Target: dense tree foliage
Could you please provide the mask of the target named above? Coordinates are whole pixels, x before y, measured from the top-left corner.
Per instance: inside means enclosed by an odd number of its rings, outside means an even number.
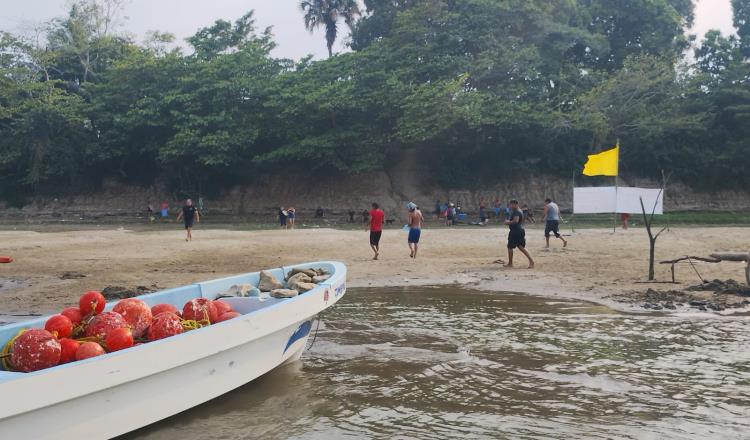
[[[0,33],[0,191],[5,199],[35,192],[95,185],[107,178],[142,184],[162,181],[181,187],[221,189],[268,173],[289,171],[349,173],[385,169],[405,150],[418,149],[439,182],[465,185],[502,180],[518,174],[538,173],[571,176],[589,153],[621,141],[625,174],[658,177],[663,169],[695,187],[746,187],[750,180],[745,172],[750,147],[749,1],[733,0],[737,37],[709,31],[688,57],[689,39],[683,29],[693,21],[693,2],[684,0],[365,0],[366,13],[355,23],[351,17],[353,51],[320,61],[275,59],[271,54],[274,44],[270,30],[257,32],[252,12],[232,22],[220,20],[187,39],[193,50],[168,49],[173,36],[153,31],[142,45],[119,33],[114,23],[118,0],[78,0],[67,17],[52,21],[35,39]]]

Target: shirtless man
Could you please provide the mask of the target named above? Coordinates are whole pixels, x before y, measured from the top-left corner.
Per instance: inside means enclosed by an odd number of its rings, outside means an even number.
[[[523,227],[523,212],[519,209],[517,200],[511,200],[509,204],[510,211],[508,220],[507,218],[504,223],[509,226],[508,243],[507,242],[508,254],[508,262],[506,267],[513,267],[513,253],[514,248],[517,248],[525,255],[529,262],[529,269],[534,268],[534,262],[528,251],[525,248],[526,244],[525,235],[525,231]]]
[[[409,235],[408,236],[408,243],[410,250],[410,258],[416,258],[418,250],[418,244],[420,239],[421,231],[424,219],[422,214],[417,205],[410,201],[407,205],[409,211],[408,218]]]
[[[566,247],[568,243],[561,235],[559,231],[559,224],[561,219],[558,205],[549,198],[545,198],[545,202],[544,213],[545,229],[544,233],[546,241],[546,248],[549,248],[550,233],[554,233],[555,236],[563,241],[563,247]]]

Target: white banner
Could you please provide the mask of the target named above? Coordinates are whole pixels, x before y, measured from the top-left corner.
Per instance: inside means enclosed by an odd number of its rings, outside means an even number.
[[[650,214],[656,204],[655,214],[663,215],[663,191],[659,189],[652,189],[629,187],[583,187],[574,189],[574,213],[583,214],[614,213],[622,213],[637,214],[641,213],[640,200],[642,197],[646,212]]]
[[[583,187],[581,188],[574,188],[574,213],[584,214],[611,213],[615,212],[616,206],[616,187]]]
[[[650,189],[630,187],[619,187],[617,191],[617,196],[616,213],[642,214],[640,199],[642,198],[646,213],[650,214],[654,209],[654,213],[659,215],[663,214],[663,191],[660,189]]]

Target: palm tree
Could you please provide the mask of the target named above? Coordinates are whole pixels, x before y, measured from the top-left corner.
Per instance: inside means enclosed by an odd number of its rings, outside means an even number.
[[[333,55],[332,48],[338,34],[338,20],[342,18],[351,30],[356,19],[361,14],[358,4],[356,0],[300,0],[300,8],[304,14],[305,27],[312,33],[317,28],[324,27],[326,32],[326,39],[329,57]]]

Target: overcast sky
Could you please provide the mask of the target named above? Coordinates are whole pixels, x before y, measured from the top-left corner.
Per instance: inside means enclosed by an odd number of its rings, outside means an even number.
[[[319,31],[312,35],[305,30],[297,0],[130,0],[125,12],[124,29],[134,34],[140,40],[148,30],[170,31],[181,40],[195,33],[198,28],[208,26],[218,19],[234,20],[251,9],[255,9],[255,16],[259,28],[272,27],[278,47],[275,52],[276,56],[297,59],[311,53],[317,58],[325,58],[326,50],[323,32]],[[65,15],[68,2],[64,0],[0,0],[0,30],[18,32],[31,25],[59,16]],[[696,12],[696,23],[692,32],[701,35],[711,28],[721,29],[725,34],[733,32],[730,0],[699,0]],[[343,50],[343,39],[339,40],[336,51]],[[343,35],[348,34],[342,24]]]

